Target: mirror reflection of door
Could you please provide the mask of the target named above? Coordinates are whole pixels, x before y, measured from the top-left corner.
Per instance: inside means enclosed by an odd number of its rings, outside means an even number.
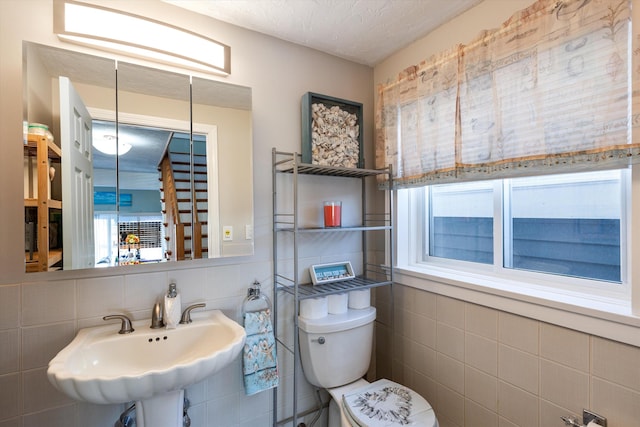
[[[63,221],[63,245],[64,249],[63,262],[64,269],[89,268],[94,267],[93,196],[92,133],[92,119],[81,98],[76,91],[68,78],[61,76],[59,80],[60,90],[60,129],[61,147],[64,154],[62,161],[62,194],[64,206]]]

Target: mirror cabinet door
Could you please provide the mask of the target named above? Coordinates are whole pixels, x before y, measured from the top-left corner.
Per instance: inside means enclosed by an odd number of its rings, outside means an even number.
[[[99,176],[95,174],[96,165],[92,165],[94,148],[91,143],[91,119],[82,126],[69,126],[77,120],[76,113],[82,104],[89,109],[116,111],[115,61],[56,48],[24,42],[24,59],[25,77],[23,82],[25,105],[24,189],[25,205],[25,264],[27,272],[77,268],[90,268],[101,265],[102,256],[108,264],[108,254],[100,249],[95,238],[93,215],[94,196],[91,189],[95,181],[115,181],[116,161],[112,159],[101,164]],[[73,176],[74,169],[69,167],[72,153],[85,158],[85,169]],[[75,178],[82,179],[82,191],[70,191],[70,182]],[[87,250],[78,247],[78,243],[96,247],[95,256],[87,256]],[[69,89],[76,95],[71,106],[68,95]],[[75,127],[77,132],[72,139],[68,133]],[[77,217],[71,213],[76,208]],[[89,248],[88,253],[93,254],[93,248]],[[60,92],[64,85],[66,93]],[[73,241],[74,236],[82,236]]]
[[[194,77],[192,81],[192,118],[193,124],[194,162],[193,167],[198,173],[195,177],[197,208],[200,223],[205,224],[202,241],[203,257],[216,257],[249,255],[253,253],[253,191],[252,148],[252,92],[250,88]],[[206,171],[202,166],[201,156],[206,156],[207,161]]]
[[[120,201],[119,215],[120,241],[120,264],[192,259],[198,248],[194,243],[193,196],[191,161],[192,156],[190,104],[190,76],[119,62],[117,71],[118,91],[118,139],[128,152],[118,157],[118,190]]]

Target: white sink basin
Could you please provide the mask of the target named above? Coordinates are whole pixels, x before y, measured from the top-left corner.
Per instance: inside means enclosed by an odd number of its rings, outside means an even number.
[[[58,389],[73,399],[100,404],[114,404],[151,399],[156,396],[178,391],[215,373],[231,363],[240,353],[246,337],[245,329],[218,310],[192,313],[193,322],[173,329],[150,329],[151,320],[132,321],[135,331],[129,334],[119,335],[120,322],[80,330],[72,342],[61,351],[51,360],[47,373],[50,381]]]

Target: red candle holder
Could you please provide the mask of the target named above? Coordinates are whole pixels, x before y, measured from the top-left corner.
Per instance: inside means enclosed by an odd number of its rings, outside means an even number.
[[[337,227],[341,227],[341,216],[342,210],[340,201],[325,201],[324,204],[324,227],[327,228]]]

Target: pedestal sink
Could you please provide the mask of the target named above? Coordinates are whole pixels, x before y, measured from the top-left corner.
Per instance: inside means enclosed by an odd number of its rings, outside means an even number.
[[[150,329],[151,320],[133,321],[134,332],[127,334],[118,334],[119,323],[81,329],[73,340],[50,361],[47,373],[49,380],[56,388],[75,400],[101,404],[114,404],[136,401],[137,427],[182,427],[184,388],[217,372],[233,361],[240,353],[246,338],[245,330],[218,310],[194,313],[192,323],[179,325],[176,329]]]

